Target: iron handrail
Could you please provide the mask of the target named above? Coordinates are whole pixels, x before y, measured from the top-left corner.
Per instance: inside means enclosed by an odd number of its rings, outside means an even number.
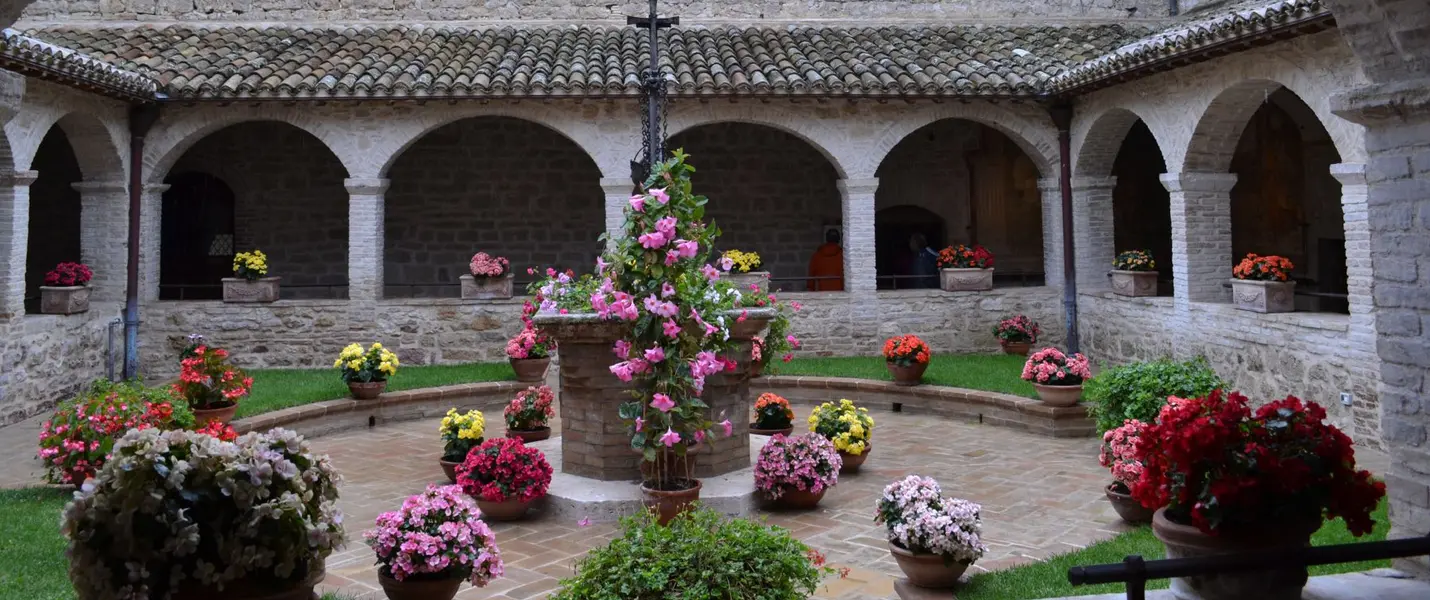
[[[1381,541],[1297,548],[1269,553],[1263,551],[1147,561],[1139,555],[1128,555],[1122,563],[1070,567],[1067,580],[1073,585],[1127,583],[1127,600],[1146,600],[1146,581],[1161,579],[1331,564],[1346,563],[1430,555],[1430,536]]]

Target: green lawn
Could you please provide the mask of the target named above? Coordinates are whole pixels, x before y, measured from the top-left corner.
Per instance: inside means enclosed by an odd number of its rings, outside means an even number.
[[[928,384],[997,392],[1033,398],[1037,395],[1031,384],[1020,379],[1026,357],[1001,354],[992,355],[970,354],[966,355],[934,355],[924,376],[924,383]],[[779,363],[773,366],[776,375],[799,375],[856,378],[889,381],[893,381],[881,357],[855,357],[851,358],[797,358],[788,363]]]
[[[0,598],[19,600],[66,600],[74,597],[66,569],[67,562],[64,556],[65,541],[59,533],[60,516],[64,505],[72,496],[72,492],[56,488],[33,488],[17,490],[0,490],[0,560]]]
[[[337,369],[256,369],[247,371],[255,381],[249,397],[240,402],[237,417],[246,417],[300,405],[347,397],[349,392]],[[404,366],[389,381],[388,391],[397,391],[467,383],[515,380],[515,375],[508,363],[473,363],[456,365]]]
[[[1125,585],[1072,586],[1067,579],[1068,569],[1075,566],[1120,563],[1127,555],[1138,554],[1149,560],[1164,558],[1162,545],[1153,535],[1149,526],[1138,529],[1090,546],[1082,550],[1056,556],[1046,561],[978,575],[956,593],[959,600],[1029,600],[1043,598],[1125,592]],[[1372,533],[1360,538],[1352,537],[1341,519],[1329,522],[1313,536],[1312,543],[1317,546],[1384,540],[1389,529],[1387,503],[1383,500],[1373,515],[1377,526]],[[1310,569],[1311,576],[1361,571],[1390,566],[1390,560],[1317,566]],[[1167,588],[1170,580],[1149,581],[1149,589]]]

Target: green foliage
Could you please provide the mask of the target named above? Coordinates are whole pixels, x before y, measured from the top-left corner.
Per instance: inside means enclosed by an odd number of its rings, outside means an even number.
[[[575,576],[564,580],[552,600],[693,600],[716,599],[803,600],[813,594],[824,572],[808,559],[809,548],[784,530],[741,519],[727,520],[713,510],[700,509],[678,517],[662,528],[649,513],[622,519],[623,535],[605,547],[592,550],[578,566]]]
[[[1095,419],[1099,434],[1121,426],[1125,420],[1134,419],[1149,423],[1154,421],[1169,396],[1186,397],[1200,397],[1226,385],[1202,357],[1185,362],[1178,362],[1167,359],[1136,363],[1105,370],[1093,379],[1085,383],[1083,398],[1087,401],[1090,415]]]

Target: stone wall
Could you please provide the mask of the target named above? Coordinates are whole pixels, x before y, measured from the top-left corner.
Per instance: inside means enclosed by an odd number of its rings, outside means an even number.
[[[1180,311],[1172,298],[1127,298],[1108,294],[1079,296],[1079,331],[1083,351],[1094,361],[1113,365],[1169,357],[1185,359],[1204,355],[1221,378],[1259,404],[1292,395],[1324,406],[1333,422],[1362,444],[1379,448],[1378,406],[1374,361],[1345,343],[1351,317],[1345,315],[1305,313],[1259,314],[1238,310],[1227,304],[1193,303],[1188,311]],[[1341,391],[1353,394],[1353,406],[1342,406]]]
[[[26,315],[0,320],[0,427],[52,409],[57,403],[67,399],[96,379],[108,376],[105,359],[109,322],[119,316],[121,306],[116,303],[93,303],[89,312],[76,315]],[[123,329],[115,328],[115,373],[122,370]]]
[[[389,173],[391,184],[386,194],[385,277],[388,297],[457,295],[459,288],[412,288],[409,284],[456,283],[476,251],[507,257],[520,274],[532,266],[589,271],[604,245],[597,239],[605,230],[605,196],[600,186],[601,173],[589,156],[578,146],[552,129],[517,119],[497,117],[462,120],[429,133],[399,156]]]
[[[290,0],[40,0],[26,9],[21,18],[31,21],[92,20],[96,19],[143,20],[283,21],[300,19],[319,20],[491,20],[496,19],[623,20],[626,15],[645,14],[648,3],[638,0],[492,0],[477,2],[454,0],[324,0],[316,2],[294,2]],[[772,19],[884,19],[931,20],[962,18],[1005,18],[1060,17],[1126,19],[1129,8],[1137,8],[1137,17],[1166,16],[1166,1],[1157,0],[678,0],[661,2],[662,13],[678,15],[687,20],[750,21]]]

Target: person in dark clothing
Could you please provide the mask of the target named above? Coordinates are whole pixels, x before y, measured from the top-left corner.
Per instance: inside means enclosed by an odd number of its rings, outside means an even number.
[[[924,289],[937,288],[939,284],[938,253],[928,246],[926,236],[916,233],[910,238],[910,248],[914,253],[911,275],[917,276],[912,281],[911,287]]]
[[[840,291],[844,290],[843,279],[843,272],[844,266],[840,232],[831,228],[826,234],[826,242],[816,250],[809,264],[809,280],[807,286],[808,291]]]

